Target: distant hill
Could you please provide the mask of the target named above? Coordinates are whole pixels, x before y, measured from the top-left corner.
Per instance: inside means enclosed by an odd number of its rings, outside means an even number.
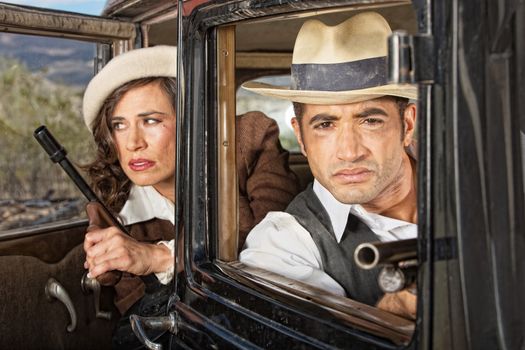
[[[49,80],[66,85],[74,85],[82,88],[86,86],[93,74],[93,59],[95,55],[95,44],[73,40],[6,33],[0,33],[0,56],[16,59],[26,65],[30,71],[39,71]]]

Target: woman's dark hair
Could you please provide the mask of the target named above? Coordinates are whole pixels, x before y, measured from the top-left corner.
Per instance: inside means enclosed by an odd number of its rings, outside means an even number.
[[[111,117],[118,103],[125,93],[135,88],[154,83],[158,83],[161,88],[167,96],[172,102],[174,110],[176,110],[176,94],[177,86],[175,78],[165,77],[153,77],[134,80],[127,83],[116,89],[105,101],[92,125],[93,135],[96,146],[96,156],[94,161],[82,167],[87,173],[91,180],[91,184],[95,192],[112,213],[118,213],[122,208],[129,195],[129,193],[132,183],[125,174],[119,163],[117,150],[112,137]]]

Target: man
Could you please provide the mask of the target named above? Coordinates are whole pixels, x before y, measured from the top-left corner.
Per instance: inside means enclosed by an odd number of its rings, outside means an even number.
[[[335,293],[409,317],[415,318],[415,296],[407,291],[383,296],[377,285],[377,271],[364,271],[357,268],[353,260],[353,252],[358,244],[369,241],[387,241],[417,237],[416,179],[414,159],[409,153],[415,127],[416,107],[408,101],[418,97],[415,86],[388,84],[386,68],[387,38],[391,31],[387,21],[377,13],[368,12],[359,14],[336,26],[330,27],[317,20],[305,22],[296,39],[292,62],[292,88],[288,89],[255,82],[246,83],[243,87],[258,93],[294,101],[295,117],[292,124],[303,154],[307,157],[315,182],[292,201],[285,212],[272,212],[250,232],[240,259],[243,263],[263,268]]]

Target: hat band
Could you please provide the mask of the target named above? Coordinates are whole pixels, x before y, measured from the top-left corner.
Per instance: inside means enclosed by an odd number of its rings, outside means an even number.
[[[326,91],[344,91],[364,89],[378,86],[387,85],[387,56],[372,58],[349,62],[330,64],[292,64],[291,71],[292,89],[299,90]]]

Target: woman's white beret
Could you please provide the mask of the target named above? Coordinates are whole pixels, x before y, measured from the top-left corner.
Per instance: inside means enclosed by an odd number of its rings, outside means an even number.
[[[177,55],[176,47],[172,46],[153,46],[155,47],[144,48],[133,50],[117,56],[110,60],[96,76],[89,83],[85,91],[83,101],[83,115],[85,123],[90,131],[92,131],[92,125],[105,101],[115,90],[126,83],[137,79],[151,77],[176,77],[177,67]]]

